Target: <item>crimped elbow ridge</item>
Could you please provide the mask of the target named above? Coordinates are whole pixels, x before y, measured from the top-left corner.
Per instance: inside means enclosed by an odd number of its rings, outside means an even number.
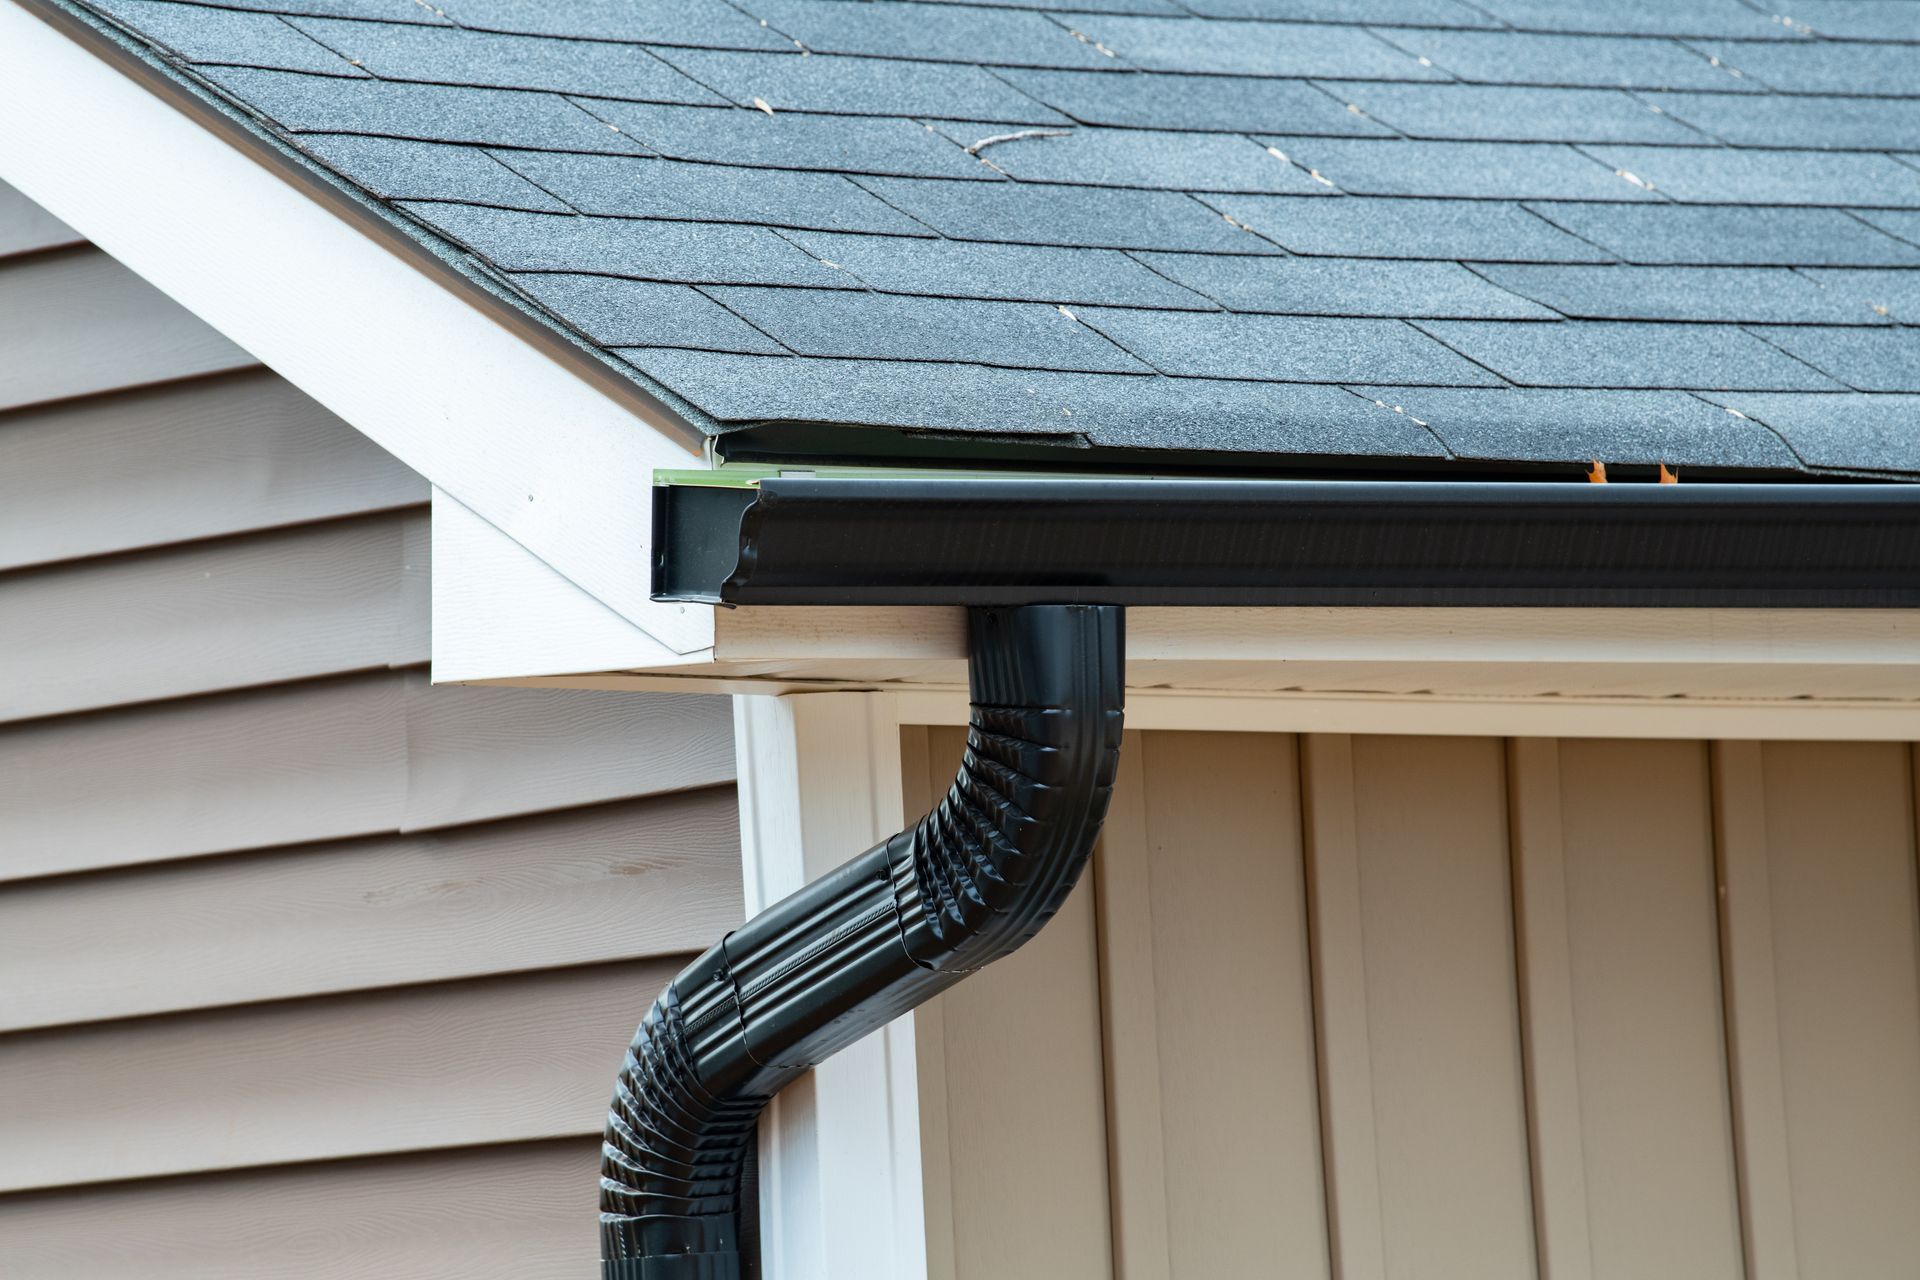
[[[1026,942],[1054,915],[1080,878],[1105,816],[1120,748],[1124,691],[1122,609],[1113,606],[1043,605],[969,610],[971,711],[967,745],[958,777],[941,803],[921,821],[763,912],[711,948],[670,983],[640,1025],[617,1081],[602,1146],[601,1227],[604,1280],[741,1280],[742,1178],[760,1112],[775,1092],[794,1077]]]

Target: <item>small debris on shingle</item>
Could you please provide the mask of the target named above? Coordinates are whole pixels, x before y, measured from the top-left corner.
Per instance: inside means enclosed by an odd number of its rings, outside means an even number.
[[[1027,129],[1013,132],[991,135],[980,139],[964,148],[967,154],[974,155],[989,147],[1008,142],[1037,138],[1053,138],[1070,136],[1073,130],[1057,129]]]

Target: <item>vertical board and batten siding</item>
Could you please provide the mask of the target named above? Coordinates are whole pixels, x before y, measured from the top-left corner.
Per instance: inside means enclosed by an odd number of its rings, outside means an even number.
[[[1038,1274],[1166,1280],[1221,1276],[1366,1280],[1886,1280],[1920,1275],[1920,898],[1915,749],[1904,744],[1529,740],[1132,732],[1095,868],[1061,926],[989,975],[1004,1003],[943,997],[921,1021],[930,1219],[951,1224],[952,1240],[989,1239],[935,1259],[940,1280]],[[950,732],[908,729],[907,769],[927,800],[960,749]],[[1100,1080],[1106,1111],[1085,1116],[1075,1090]]]
[[[610,1083],[636,1017],[680,964],[739,919],[741,899],[729,708],[722,698],[429,686],[427,488],[421,479],[11,190],[0,186],[0,1275],[36,1280],[127,1274],[170,1280],[277,1277],[572,1277],[593,1269],[596,1138]]]

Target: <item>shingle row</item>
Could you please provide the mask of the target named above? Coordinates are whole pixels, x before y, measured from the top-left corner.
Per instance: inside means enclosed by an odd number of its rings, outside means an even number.
[[[1741,0],[1037,0],[437,0],[99,0],[98,5],[305,151],[556,318],[724,424],[809,420],[1051,438],[1096,446],[1565,463],[1589,459],[1762,469],[1919,470],[1920,208],[1920,0],[1800,0],[1790,21]]]

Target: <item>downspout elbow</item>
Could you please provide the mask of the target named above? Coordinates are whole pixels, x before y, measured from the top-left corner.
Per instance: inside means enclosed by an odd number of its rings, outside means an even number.
[[[643,1020],[619,1075],[602,1146],[601,1229],[604,1280],[741,1280],[742,1181],[759,1114],[774,1094],[794,1077],[1028,941],[1056,913],[1084,871],[1105,815],[1119,753],[1124,693],[1123,611],[1115,606],[1033,605],[969,611],[971,715],[966,749],[956,781],[938,806],[918,823],[768,909],[716,944],[672,981]]]

